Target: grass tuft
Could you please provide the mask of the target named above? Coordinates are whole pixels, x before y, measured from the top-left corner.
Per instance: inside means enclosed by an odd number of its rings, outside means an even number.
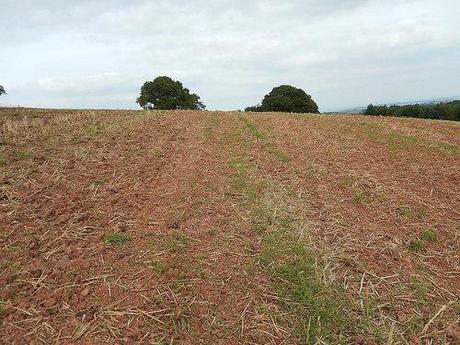
[[[16,151],[15,154],[16,159],[21,160],[27,159],[31,157],[31,152],[22,150],[18,151]]]
[[[432,229],[428,229],[424,231],[421,237],[424,241],[431,242],[437,242],[439,238],[438,234]]]
[[[409,244],[409,249],[416,252],[419,252],[425,249],[425,241],[421,239],[414,239],[416,240],[411,240]]]
[[[424,282],[419,279],[415,278],[411,278],[411,288],[415,296],[418,303],[421,304],[425,304],[427,301],[427,293],[429,292],[430,286],[429,284]]]
[[[156,274],[157,276],[161,276],[165,274],[166,273],[168,269],[165,263],[156,261],[157,262],[152,262],[150,266]]]
[[[459,148],[457,145],[448,143],[441,142],[440,144],[439,142],[437,146],[441,151],[452,154],[456,154],[460,152]]]
[[[411,218],[413,216],[413,212],[411,208],[407,206],[402,206],[398,208],[398,213],[403,217],[407,218]]]
[[[368,193],[361,191],[359,191],[354,194],[352,199],[354,203],[361,204],[363,204],[367,202],[369,198],[369,197]]]
[[[167,241],[166,245],[169,250],[173,253],[177,253],[182,252],[187,249],[190,245],[191,243],[191,239],[187,236],[181,233],[175,232],[174,232]]]
[[[85,129],[85,134],[90,137],[94,137],[99,135],[99,134],[103,133],[107,126],[101,123],[99,123],[97,124],[89,127]]]
[[[111,245],[116,246],[122,246],[127,244],[131,239],[131,238],[128,234],[120,233],[110,233],[105,236],[105,242]]]

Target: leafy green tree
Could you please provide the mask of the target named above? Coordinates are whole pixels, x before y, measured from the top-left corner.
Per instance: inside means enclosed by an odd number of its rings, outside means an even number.
[[[387,106],[383,105],[376,106],[369,104],[363,115],[395,116],[393,117],[411,117],[420,118],[439,119],[460,121],[460,100],[455,100],[457,101],[444,102],[436,104],[428,103],[430,104],[420,104],[396,105]]]
[[[244,110],[249,111],[270,112],[268,111],[279,112],[308,113],[319,113],[318,105],[314,101],[311,96],[307,94],[304,90],[288,85],[282,85],[272,89],[270,93],[265,96],[260,105],[253,107],[248,107]]]
[[[200,110],[205,109],[205,105],[200,101],[200,97],[195,94],[191,94],[189,90],[183,87],[182,83],[174,80],[166,76],[160,76],[151,81],[146,81],[141,88],[140,96],[136,99],[138,104],[145,109],[157,109],[168,110],[181,109]]]
[[[1,84],[0,87],[0,95],[5,94],[6,94],[6,92],[3,86]]]
[[[366,109],[363,113],[365,115],[375,115],[375,107],[372,103],[368,105]]]

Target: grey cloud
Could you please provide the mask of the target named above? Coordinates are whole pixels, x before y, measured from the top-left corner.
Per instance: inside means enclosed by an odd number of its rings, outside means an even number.
[[[425,0],[386,1],[378,0],[364,0],[222,1],[88,1],[17,1],[5,0],[0,13],[0,30],[8,34],[0,36],[0,80],[10,91],[0,102],[19,103],[44,106],[92,106],[133,107],[141,83],[158,75],[170,75],[181,80],[193,91],[199,93],[210,108],[231,109],[257,103],[267,90],[279,83],[291,83],[304,88],[318,99],[323,110],[380,100],[414,98],[428,94],[435,96],[449,96],[458,92],[458,85],[447,69],[460,70],[458,59],[460,32],[457,21],[460,5],[454,0],[429,1]],[[443,84],[424,88],[416,87],[409,74],[418,75],[423,83],[443,77]],[[398,76],[405,76],[401,86]]]

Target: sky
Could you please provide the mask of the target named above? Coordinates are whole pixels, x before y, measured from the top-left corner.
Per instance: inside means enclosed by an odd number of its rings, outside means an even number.
[[[132,0],[40,0],[0,0],[0,85],[4,86],[8,94],[0,97],[0,104],[60,108],[139,108],[135,102],[143,83],[161,75],[167,75],[180,81],[193,92],[198,94],[209,110],[234,110],[257,104],[275,85],[288,84],[304,89],[318,104],[321,111],[333,111],[370,103],[376,104],[460,96],[460,0],[237,0],[233,1],[213,0]]]

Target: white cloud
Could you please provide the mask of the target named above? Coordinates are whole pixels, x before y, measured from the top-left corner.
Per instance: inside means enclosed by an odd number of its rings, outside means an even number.
[[[143,81],[164,74],[180,79],[193,91],[198,93],[210,108],[231,109],[257,103],[270,88],[281,83],[291,83],[311,93],[325,110],[356,104],[431,96],[447,96],[457,93],[460,85],[451,70],[460,70],[458,17],[460,6],[456,0],[429,1],[425,0],[384,1],[380,0],[322,0],[208,1],[202,0],[142,1],[21,1],[5,0],[0,17],[0,31],[9,33],[0,37],[0,81],[10,87],[8,98],[14,103],[47,106],[92,106],[135,107],[135,99]],[[423,91],[416,83],[427,85]]]

